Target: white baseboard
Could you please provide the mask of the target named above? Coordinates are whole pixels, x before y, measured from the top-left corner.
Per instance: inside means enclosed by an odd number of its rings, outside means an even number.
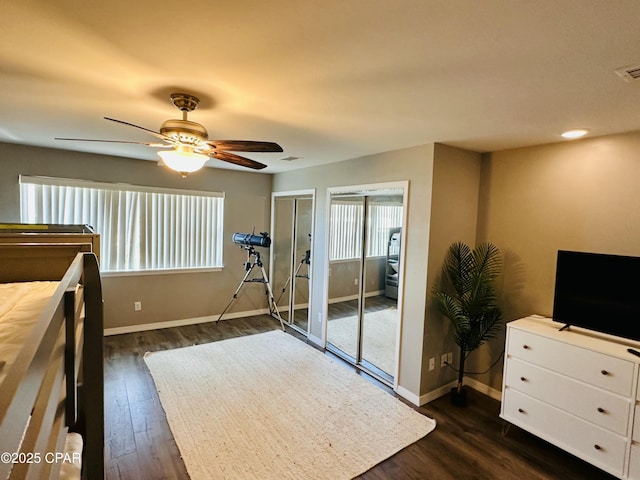
[[[439,398],[445,394],[449,393],[450,389],[456,385],[456,382],[452,382],[452,383],[442,386],[437,389],[427,393],[419,396],[400,386],[397,387],[396,392],[399,395],[409,401],[413,404],[417,406],[421,406]]]
[[[456,386],[458,382],[454,381],[434,390],[418,397],[418,396],[400,386],[397,388],[396,392],[401,396],[412,403],[417,406],[421,406],[431,402],[445,395],[449,394],[450,390]],[[476,380],[465,377],[464,382],[465,385],[479,392],[487,395],[494,399],[500,401],[502,396],[502,392]]]
[[[366,293],[365,294],[365,298],[380,296],[386,293],[385,290],[377,290],[379,291],[374,291]]]
[[[153,330],[205,323],[217,321],[219,314],[210,316],[200,317],[159,322],[118,327],[106,328],[104,331],[104,336],[108,336],[128,333],[132,333]],[[269,309],[260,309],[258,310],[230,313],[225,314],[223,321],[232,319],[258,315],[269,314]]]
[[[396,393],[400,396],[413,404],[417,406],[420,406],[420,397],[415,394],[412,392],[399,385],[398,385],[396,389]]]
[[[487,395],[496,400],[501,401],[502,397],[502,392],[491,387],[474,379],[465,377],[464,384],[475,390],[479,392]]]
[[[294,310],[300,309],[307,308],[309,307],[309,303],[300,303],[302,304],[298,304],[294,305]],[[289,310],[289,304],[281,306],[277,306],[279,312],[288,312]]]
[[[328,300],[328,304],[332,304],[344,302],[352,300],[356,300],[359,298],[357,294],[353,294],[355,295],[350,295],[346,296],[331,298]]]
[[[434,390],[420,396],[419,401],[420,399],[420,406],[431,402],[449,393],[451,389],[457,385],[457,381],[446,384]]]
[[[333,304],[353,300],[357,300],[360,296],[357,294],[350,295],[341,297],[330,298],[328,301],[329,304]],[[365,298],[373,297],[378,296],[385,294],[385,290],[380,290],[376,291],[372,291],[365,294]]]

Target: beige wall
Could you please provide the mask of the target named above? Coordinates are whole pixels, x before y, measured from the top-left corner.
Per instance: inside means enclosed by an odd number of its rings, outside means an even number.
[[[353,296],[357,298],[359,290],[358,285],[353,281],[360,278],[360,260],[340,260],[331,262],[330,267],[331,272],[328,293],[329,301],[338,301],[346,297]],[[365,263],[365,277],[366,281],[365,294],[373,294],[377,292],[384,291],[386,286],[386,257],[377,257],[375,258],[368,258]]]
[[[640,132],[624,134],[492,153],[484,158],[479,227],[479,239],[495,242],[506,254],[505,281],[502,286],[505,320],[511,320],[534,313],[550,316],[552,312],[557,249],[563,249],[640,256],[640,190],[637,183],[640,178]],[[485,356],[476,365],[486,367],[504,346],[504,338],[499,338],[481,353]],[[501,388],[501,365],[497,365],[491,372],[479,379],[497,389]]]
[[[311,188],[316,188],[316,205],[315,236],[313,243],[311,314],[311,335],[323,339],[322,323],[317,320],[324,315],[326,296],[325,272],[327,245],[327,188],[409,180],[408,213],[409,230],[406,237],[407,263],[404,275],[403,329],[401,336],[402,346],[398,379],[399,386],[416,396],[420,396],[424,318],[424,308],[426,297],[427,264],[431,193],[434,144],[373,155],[348,161],[335,163],[320,167],[296,170],[274,175],[273,190],[279,192]]]
[[[176,188],[225,192],[224,225],[224,268],[221,272],[105,277],[103,281],[103,293],[105,301],[105,327],[110,328],[217,315],[224,309],[245,273],[242,265],[246,257],[245,252],[230,241],[233,232],[268,231],[272,175],[207,168],[185,179],[154,162],[0,143],[0,221],[11,222],[19,221],[19,193],[18,178],[20,174],[51,176]],[[245,286],[229,313],[265,309],[267,304],[263,289],[258,284]],[[134,312],[133,301],[142,301],[143,311]],[[265,265],[268,265],[268,252],[265,252]]]
[[[427,288],[428,295],[425,311],[424,350],[422,358],[422,374],[421,391],[426,394],[456,379],[456,372],[446,367],[440,367],[440,354],[452,352],[456,366],[459,349],[453,339],[453,331],[448,320],[438,313],[432,305],[431,293],[435,281],[439,278],[442,264],[449,246],[454,242],[461,241],[471,246],[475,245],[476,239],[478,207],[482,158],[480,154],[436,143],[434,154],[433,184],[428,255]],[[428,360],[435,357],[436,368],[432,371],[428,371]],[[409,259],[412,262],[424,261],[425,257]]]

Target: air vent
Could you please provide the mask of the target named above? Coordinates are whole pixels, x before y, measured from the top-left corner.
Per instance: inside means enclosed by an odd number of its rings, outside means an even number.
[[[615,73],[621,77],[621,78],[627,82],[634,82],[640,80],[640,65],[636,65],[634,66],[629,66],[620,68],[615,70]]]

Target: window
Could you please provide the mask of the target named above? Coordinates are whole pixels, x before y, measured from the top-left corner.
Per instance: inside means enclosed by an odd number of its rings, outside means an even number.
[[[103,272],[118,272],[222,267],[223,193],[165,189],[119,184],[100,183],[76,180],[20,176],[21,221],[25,223],[86,224],[92,226],[101,237],[100,265]]]
[[[369,211],[368,218],[369,222],[367,239],[368,238],[367,257],[380,256],[386,256],[390,234],[390,230],[401,227],[403,219],[403,206],[395,204],[384,204],[377,203],[369,205]]]
[[[329,261],[339,260],[354,259],[360,257],[362,239],[361,236],[362,215],[363,209],[361,204],[337,201],[333,200],[331,204],[330,221],[330,246]]]
[[[363,220],[363,203],[357,203],[333,200],[331,204],[330,229],[330,261],[355,259],[360,257],[362,237],[360,233]],[[390,229],[402,226],[402,218],[403,206],[398,204],[372,203],[368,206],[367,238],[368,240],[366,257],[386,256]]]

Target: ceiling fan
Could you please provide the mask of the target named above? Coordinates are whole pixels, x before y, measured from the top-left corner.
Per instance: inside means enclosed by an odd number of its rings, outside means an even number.
[[[182,112],[182,119],[171,119],[164,122],[158,132],[130,123],[112,118],[103,117],[107,120],[134,127],[149,133],[163,142],[145,142],[91,139],[63,138],[56,138],[56,140],[100,142],[132,144],[138,144],[156,148],[165,149],[158,152],[161,159],[160,163],[164,163],[170,168],[179,172],[184,178],[189,173],[199,170],[212,157],[220,160],[256,170],[263,169],[266,165],[251,159],[229,152],[283,152],[282,147],[276,143],[259,141],[231,140],[209,140],[207,130],[201,125],[187,119],[188,113],[196,109],[199,103],[199,98],[185,93],[173,93],[171,97],[172,104]]]

